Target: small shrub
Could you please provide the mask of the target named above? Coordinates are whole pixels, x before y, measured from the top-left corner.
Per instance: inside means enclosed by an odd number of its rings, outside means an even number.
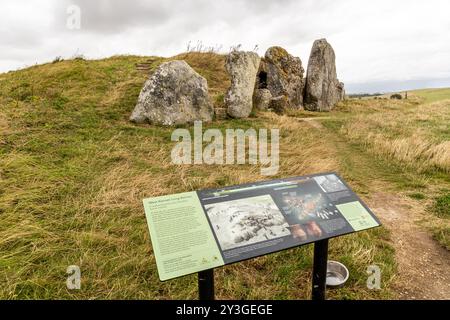
[[[69,101],[69,99],[61,95],[57,95],[59,96],[53,100],[53,104],[56,110],[62,110],[67,102]]]
[[[447,193],[435,199],[435,201],[433,207],[434,210],[439,217],[446,218],[450,217],[450,193]]]
[[[390,99],[396,99],[401,100],[402,99],[402,95],[400,94],[394,94],[390,96]]]
[[[187,45],[187,48],[186,53],[215,53],[217,54],[222,51],[223,46],[218,44],[209,46],[210,45],[206,45],[201,41],[197,41],[196,45],[191,43],[193,42],[189,41]]]
[[[413,199],[420,200],[422,200],[426,198],[426,196],[422,193],[411,193],[413,194],[409,194],[409,197]]]
[[[442,227],[444,228],[438,228],[433,232],[433,236],[435,240],[436,240],[443,246],[448,250],[450,250],[450,229],[448,228]]]
[[[13,96],[16,101],[29,101],[30,98],[33,97],[34,93],[34,89],[32,85],[28,83],[21,83],[17,86],[13,87],[11,91],[11,95]]]
[[[55,58],[52,62],[53,64],[58,63],[64,61],[64,59],[60,56],[59,56],[55,57]]]
[[[219,94],[214,97],[214,106],[220,108],[224,108],[225,106],[224,98],[224,94]]]
[[[72,57],[73,60],[78,61],[82,61],[86,60],[86,57],[77,50],[77,51]]]

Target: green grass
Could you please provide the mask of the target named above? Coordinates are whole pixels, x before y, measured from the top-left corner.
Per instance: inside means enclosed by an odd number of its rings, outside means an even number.
[[[409,92],[413,95],[419,96],[420,97],[424,99],[428,103],[432,103],[438,101],[450,99],[450,88],[442,88],[440,89],[430,89],[416,90]]]
[[[435,198],[431,207],[431,212],[435,214],[439,219],[429,226],[429,228],[433,234],[433,237],[443,246],[448,250],[450,250],[450,193],[447,192]]]
[[[147,76],[135,70],[135,64],[146,61],[147,57],[123,56],[97,61],[79,60],[61,61],[0,75],[0,299],[196,299],[196,276],[190,276],[164,283],[159,282],[141,200],[147,197],[206,188],[211,188],[266,179],[255,166],[174,166],[170,160],[172,128],[131,124],[128,119]],[[364,142],[351,140],[340,130],[356,116],[378,115],[388,109],[394,112],[413,111],[419,104],[413,101],[371,106],[348,101],[337,111],[326,115],[334,119],[321,120],[330,136],[325,140],[322,132],[312,129],[294,118],[315,115],[305,111],[285,117],[267,113],[258,114],[258,118],[213,122],[204,128],[241,128],[276,127],[281,129],[281,163],[279,177],[334,170],[342,172],[355,190],[364,195],[371,191],[371,181],[382,180],[410,193],[424,194],[427,199],[435,198],[427,188],[432,182],[442,186],[445,176],[439,169],[418,172],[383,154],[372,153]],[[228,299],[303,299],[309,297],[313,246],[306,246],[217,269],[217,297]],[[329,257],[343,262],[350,268],[351,277],[346,287],[328,292],[331,299],[382,299],[396,297],[391,284],[397,270],[388,229],[379,229],[331,240]],[[189,54],[177,56],[185,59],[201,74],[207,78],[214,101],[218,107],[229,83],[224,67],[224,57],[211,54]],[[380,265],[383,273],[383,287],[379,292],[366,289],[366,268],[372,264]],[[80,265],[82,272],[82,291],[67,291],[65,269],[70,265]],[[154,69],[166,59],[151,56]]]
[[[433,208],[435,213],[440,217],[445,218],[449,218],[450,216],[450,193],[448,193],[443,195],[436,198],[434,204]]]
[[[422,194],[424,193],[417,192],[416,193],[412,193],[407,196],[412,197],[410,198],[418,200],[422,200],[426,199],[426,195]]]

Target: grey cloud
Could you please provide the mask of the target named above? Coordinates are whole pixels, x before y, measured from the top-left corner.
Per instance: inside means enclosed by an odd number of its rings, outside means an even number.
[[[12,28],[5,30],[0,29],[1,39],[0,47],[18,48],[18,47],[32,49],[33,47],[37,47],[42,43],[42,39],[40,37],[36,36],[38,32],[30,32],[27,28],[19,27],[15,27],[17,28]]]
[[[55,15],[60,18],[56,20],[59,27],[65,28],[67,16],[67,8],[71,5],[79,6],[81,10],[82,26],[84,31],[101,33],[106,34],[121,32],[129,28],[141,25],[148,26],[156,26],[166,22],[171,19],[171,13],[170,6],[173,5],[172,1],[134,0],[130,1],[118,0],[64,0],[59,2],[55,7]]]
[[[264,24],[269,22],[272,16],[277,17],[277,13],[285,13],[286,9],[300,2],[293,0],[285,0],[275,1],[267,0],[255,1],[235,0],[221,1],[199,0],[187,0],[183,1],[175,0],[156,1],[152,0],[133,0],[129,1],[117,0],[64,0],[57,3],[54,15],[59,16],[58,27],[64,27],[67,18],[66,10],[69,5],[76,5],[80,7],[82,12],[82,25],[84,31],[107,34],[121,32],[131,28],[144,28],[170,26],[176,25],[183,28],[177,31],[182,33],[194,32],[215,22],[222,21],[233,27],[238,27],[260,16],[259,23]],[[312,5],[306,0],[300,11],[306,11]],[[314,1],[322,3],[327,0]]]
[[[447,0],[434,0],[432,6],[421,0],[380,0],[376,2],[353,0],[338,1],[328,0],[233,0],[223,1],[199,0],[40,0],[39,4],[32,0],[2,0],[0,15],[0,72],[40,62],[50,61],[56,56],[69,57],[78,51],[88,57],[99,58],[116,54],[173,55],[185,51],[187,43],[201,41],[208,46],[221,44],[225,51],[232,45],[241,44],[247,50],[259,44],[261,56],[270,45],[281,45],[293,54],[301,57],[306,65],[313,40],[326,37],[336,50],[339,78],[353,87],[357,83],[366,83],[366,88],[377,87],[369,84],[378,81],[396,81],[447,78],[450,74],[450,39],[448,15],[450,4]],[[82,17],[82,30],[66,29],[67,7],[74,4],[80,6]]]
[[[450,87],[450,78],[442,78],[438,79],[424,79],[416,80],[394,81],[362,82],[364,83],[350,83],[346,84],[346,90],[349,94],[370,92],[371,93],[379,93],[394,92],[412,90],[416,89],[431,88],[441,88]]]

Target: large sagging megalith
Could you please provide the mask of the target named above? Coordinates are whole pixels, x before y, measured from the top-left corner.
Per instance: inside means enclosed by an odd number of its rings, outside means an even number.
[[[339,101],[343,100],[345,95],[344,86],[337,78],[335,59],[335,52],[329,43],[325,39],[321,39],[314,42],[309,60],[306,81],[304,101],[305,109],[313,111],[330,111]]]
[[[226,68],[231,77],[231,85],[225,97],[225,104],[227,108],[228,115],[234,118],[246,118],[251,114],[253,107],[253,94],[256,77],[260,62],[260,57],[254,52],[232,51],[227,58],[226,64]]]
[[[303,103],[304,77],[304,70],[301,59],[290,54],[284,49],[277,46],[269,48],[266,52],[265,57],[261,64],[258,74],[257,85],[257,89],[267,88],[271,92],[272,97],[277,98],[283,96],[287,99],[287,107],[294,108],[302,107]]]
[[[141,92],[136,106],[130,118],[130,120],[136,123],[142,123],[147,122],[158,125],[176,125],[190,123],[197,121],[211,121],[214,114],[214,110],[213,105],[209,96],[207,81],[190,67],[185,61],[179,60],[162,63],[159,67],[145,84]]]

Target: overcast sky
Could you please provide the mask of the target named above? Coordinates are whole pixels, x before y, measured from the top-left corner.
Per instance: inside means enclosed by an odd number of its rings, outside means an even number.
[[[212,1],[208,0],[38,0],[0,0],[0,73],[36,64],[51,61],[57,56],[68,58],[76,54],[82,54],[89,58],[99,58],[119,54],[155,55],[170,56],[185,51],[190,41],[194,44],[200,41],[207,46],[221,46],[226,53],[230,46],[241,44],[243,49],[252,50],[257,45],[261,56],[269,46],[279,45],[285,48],[292,54],[300,57],[306,67],[313,40],[325,37],[336,50],[338,77],[345,82],[348,92],[362,92],[389,91],[428,86],[450,86],[450,1],[442,0],[246,0]],[[72,4],[81,7],[81,26],[80,30],[67,28],[68,9]]]

